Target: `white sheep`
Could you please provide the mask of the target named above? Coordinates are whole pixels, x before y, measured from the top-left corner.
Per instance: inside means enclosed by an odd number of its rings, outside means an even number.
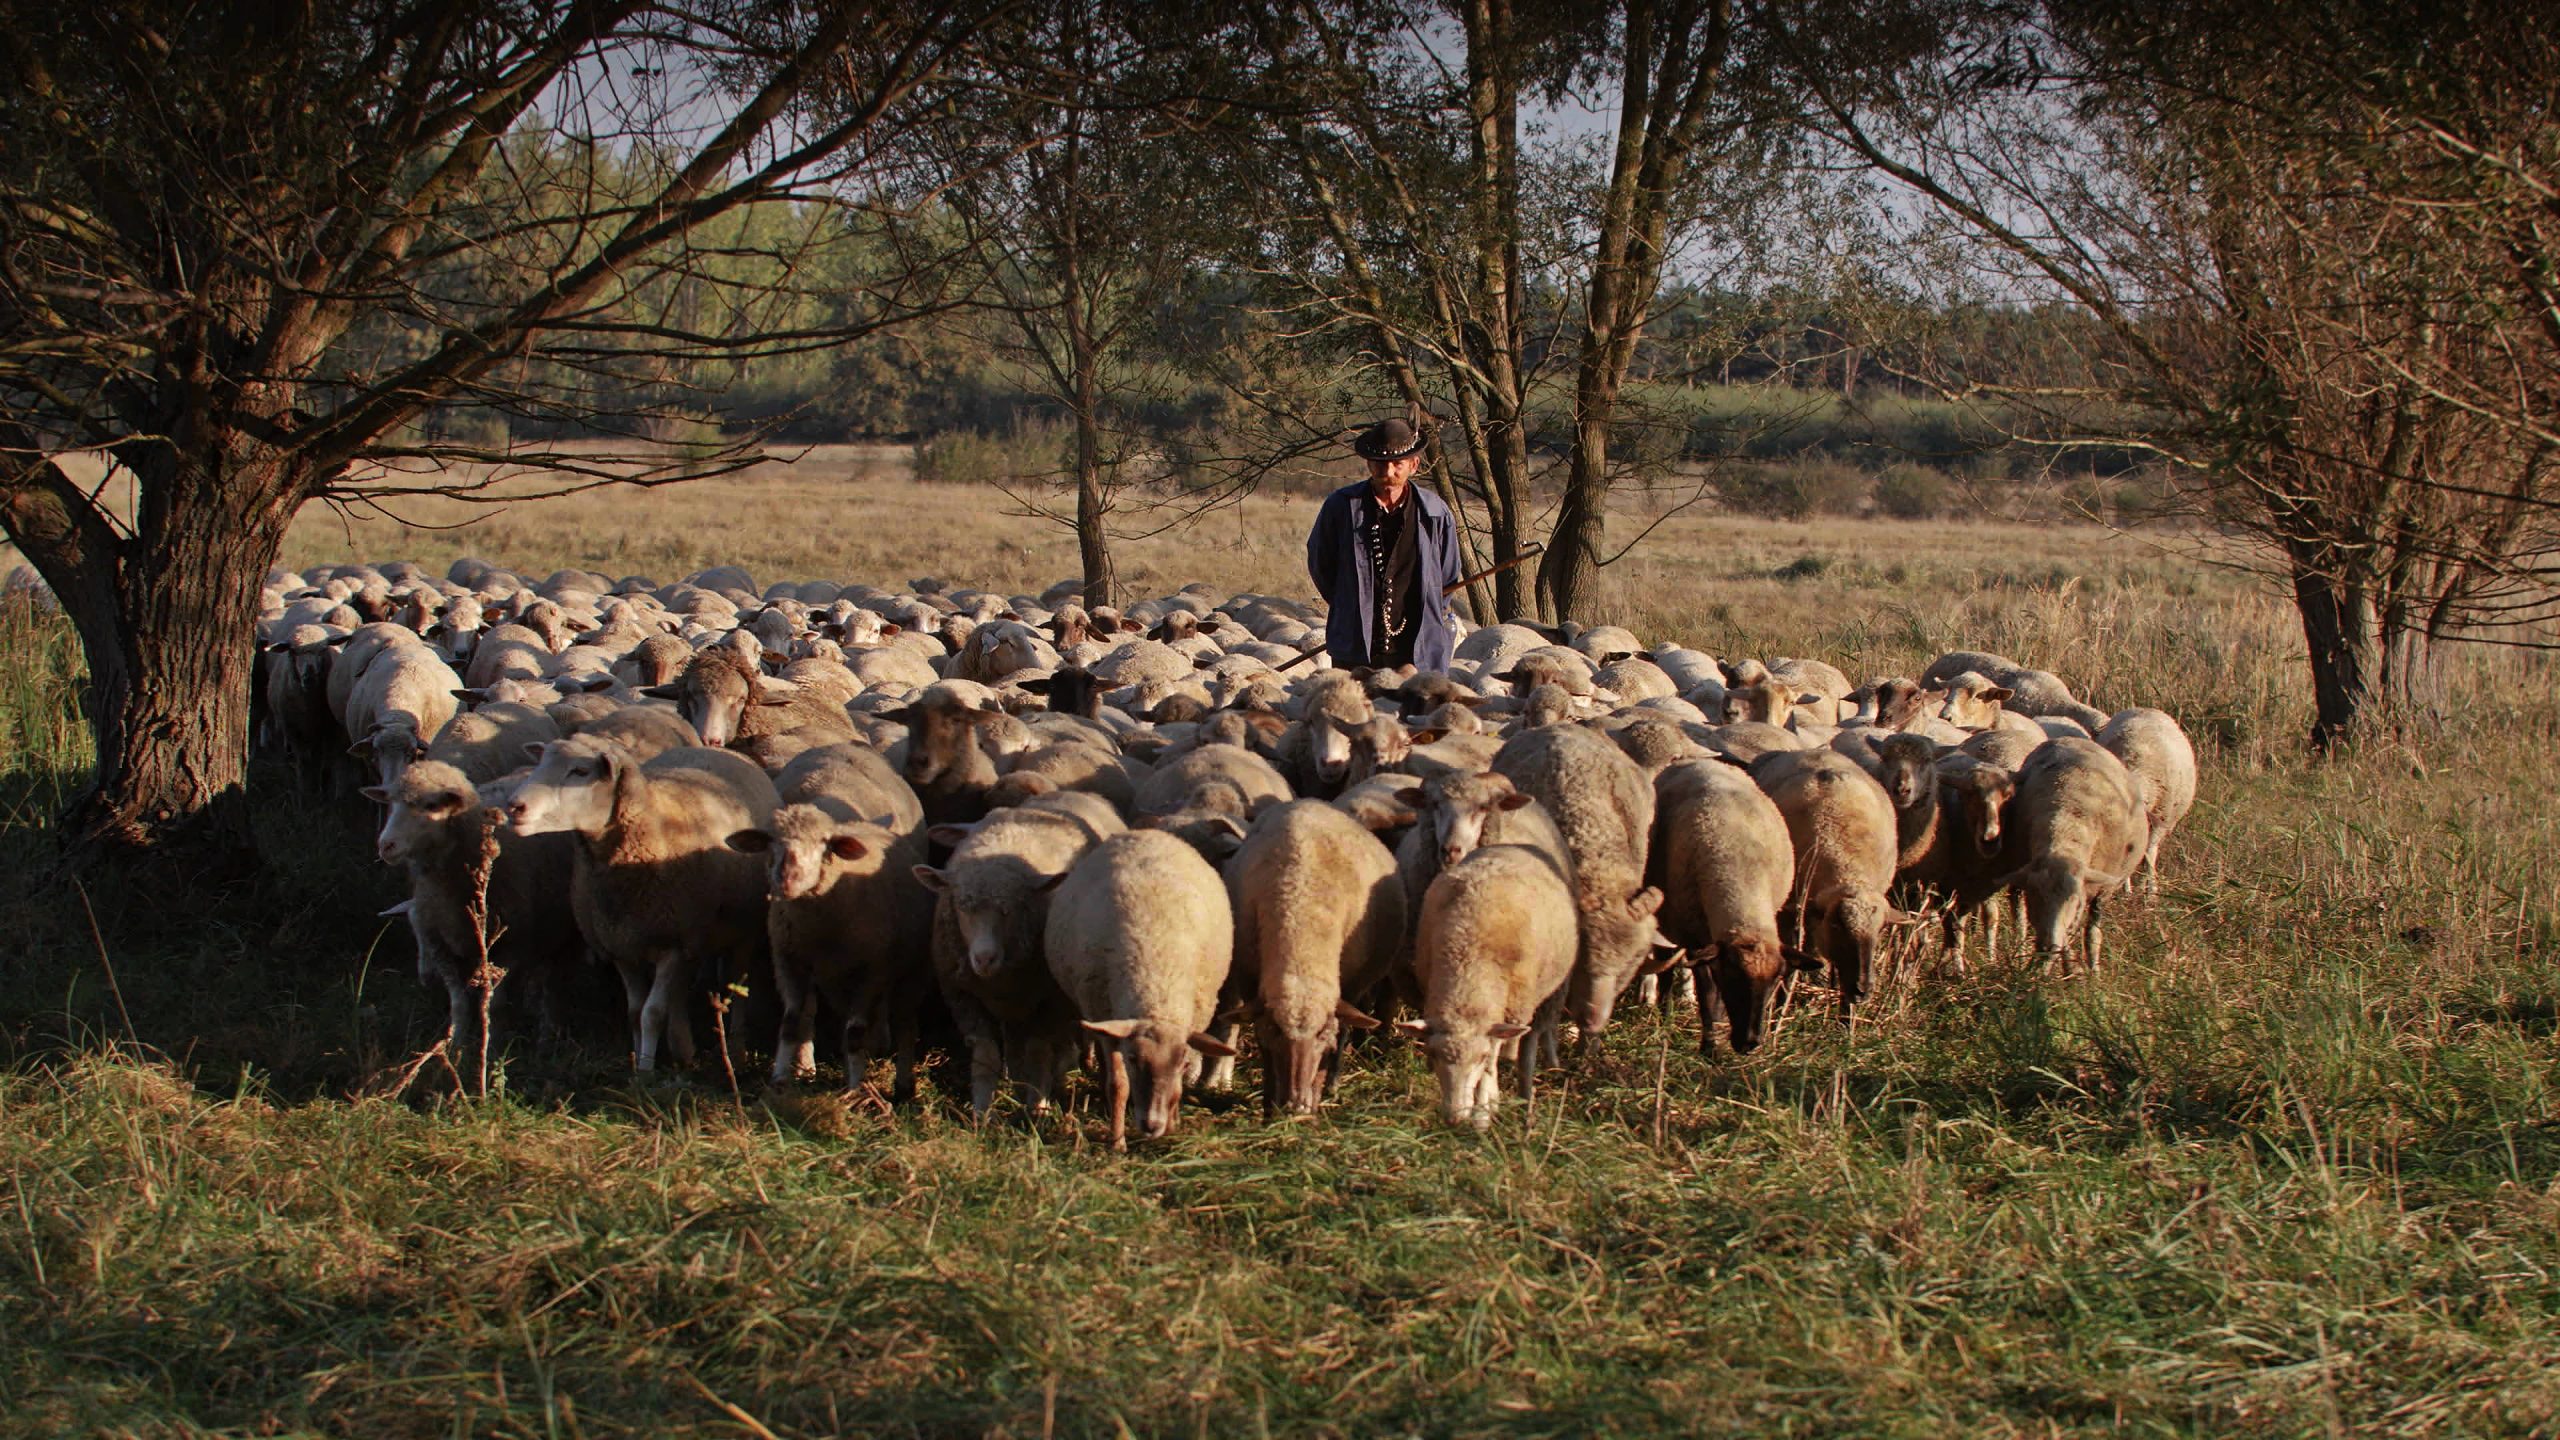
[[[1049,972],[1081,1016],[1083,1028],[1105,1040],[1106,1104],[1114,1149],[1125,1145],[1125,1122],[1134,1114],[1141,1138],[1158,1138],[1172,1129],[1185,1081],[1199,1070],[1202,1056],[1233,1057],[1233,1047],[1208,1034],[1230,966],[1233,938],[1232,910],[1221,877],[1196,851],[1171,835],[1134,830],[1111,838],[1082,856],[1052,896],[1044,933]]]
[[[1360,822],[1328,802],[1300,799],[1267,811],[1255,821],[1241,849],[1223,866],[1233,905],[1235,935],[1229,991],[1249,1006],[1262,1056],[1265,1112],[1315,1113],[1328,1086],[1327,1066],[1336,1058],[1342,1027],[1369,1028],[1377,1022],[1350,1000],[1386,982],[1405,933],[1405,902],[1395,856]]]
[[[765,941],[764,867],[728,848],[727,839],[740,830],[768,828],[780,799],[766,774],[742,757],[700,746],[670,750],[644,762],[617,743],[589,734],[550,742],[507,806],[510,825],[519,836],[573,831],[579,838],[570,897],[580,930],[593,950],[614,964],[624,980],[637,1070],[653,1071],[663,1045],[679,1063],[690,1061],[694,1048],[686,1005],[697,970],[705,961],[729,964],[741,976]]]
[[[1555,1025],[1579,945],[1573,898],[1552,857],[1524,846],[1496,845],[1477,849],[1434,878],[1421,908],[1416,962],[1422,989],[1421,1019],[1400,1022],[1400,1028],[1421,1037],[1440,1089],[1442,1115],[1449,1124],[1489,1129],[1499,1104],[1499,1063],[1512,1059],[1523,1103],[1533,1101],[1537,1058]]]

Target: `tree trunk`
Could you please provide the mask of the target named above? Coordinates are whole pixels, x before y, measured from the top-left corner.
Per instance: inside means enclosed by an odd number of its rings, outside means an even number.
[[[2309,737],[2315,752],[2326,754],[2351,736],[2367,716],[2376,659],[2375,632],[2369,605],[2360,591],[2296,561],[2293,578],[2296,603],[2303,623],[2314,690],[2315,718]]]
[[[1100,427],[1094,413],[1096,398],[1092,373],[1080,356],[1076,424],[1077,507],[1076,525],[1083,579],[1082,602],[1088,607],[1114,604],[1117,584],[1108,530],[1102,469]]]
[[[1547,552],[1538,564],[1537,585],[1542,609],[1553,621],[1594,623],[1601,548],[1605,540],[1606,520],[1609,404],[1585,407],[1577,422],[1566,487],[1558,510]]]
[[[287,490],[274,475],[250,475],[211,460],[179,464],[143,487],[145,499],[132,535],[117,535],[96,519],[35,488],[8,497],[8,530],[53,589],[80,633],[89,673],[85,705],[98,751],[96,776],[58,818],[65,858],[82,865],[147,856],[180,864],[194,877],[235,873],[254,866],[245,791],[256,618],[265,575],[277,558],[291,506],[263,498]]]

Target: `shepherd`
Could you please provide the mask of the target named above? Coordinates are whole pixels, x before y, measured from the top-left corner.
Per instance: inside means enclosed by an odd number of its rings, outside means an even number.
[[[1446,671],[1455,642],[1446,590],[1463,579],[1456,519],[1445,499],[1414,484],[1429,438],[1408,421],[1392,417],[1370,426],[1354,439],[1352,448],[1367,463],[1368,479],[1332,492],[1324,501],[1308,537],[1308,567],[1315,588],[1328,605],[1327,649],[1333,665]]]

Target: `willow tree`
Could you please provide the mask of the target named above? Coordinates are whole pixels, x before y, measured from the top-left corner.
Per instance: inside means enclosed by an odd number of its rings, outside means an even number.
[[[878,192],[871,175],[989,22],[971,4],[869,7],[721,0],[384,0],[299,7],[145,0],[136,5],[43,7],[14,16],[0,43],[0,478],[0,524],[61,600],[85,648],[97,775],[61,818],[74,856],[241,848],[253,629],[261,589],[296,511],[316,500],[371,501],[480,483],[438,462],[506,458],[415,441],[415,420],[437,407],[488,401],[527,375],[628,379],[634,359],[683,353],[743,359],[822,338],[768,327],[772,268],[746,288],[690,242],[746,207]],[[645,157],[635,185],[559,184],[525,195],[509,139],[536,128]],[[129,507],[80,484],[58,456],[102,451],[129,486]],[[896,303],[852,307],[825,328],[851,334],[894,314]],[[700,284],[739,290],[703,329]],[[556,417],[579,414],[575,384],[540,397]],[[586,480],[648,478],[630,467],[595,466]]]
[[[2309,739],[2322,750],[2370,726],[2428,721],[2441,706],[2440,647],[2460,642],[2551,647],[2560,604],[2560,311],[2560,117],[2552,103],[2560,46],[2538,16],[2485,2],[2415,7],[2364,0],[2326,5],[2175,3],[2129,11],[2092,0],[1913,0],[1799,17],[1782,41],[1823,136],[1918,201],[1901,212],[1959,241],[1962,266],[2017,296],[2060,302],[2107,336],[2102,361],[2078,383],[2004,384],[1946,356],[1941,382],[2040,421],[2048,436],[2130,442],[2168,460],[2204,515],[2255,537],[2300,614],[2316,713]]]

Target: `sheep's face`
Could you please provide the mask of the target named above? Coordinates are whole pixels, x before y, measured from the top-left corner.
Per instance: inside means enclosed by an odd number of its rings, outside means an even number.
[[[753,698],[753,684],[748,674],[731,664],[707,655],[696,660],[673,689],[680,715],[697,730],[705,746],[724,747],[737,737],[746,711]]]
[[[1572,715],[1572,696],[1562,687],[1552,683],[1543,683],[1532,688],[1524,698],[1519,721],[1522,730],[1564,723]]]
[[[1037,966],[1040,962],[1048,894],[1064,876],[1040,871],[1019,856],[1004,854],[973,856],[964,848],[941,870],[920,864],[912,868],[916,879],[944,900],[963,961],[969,972],[982,979],[992,978],[1013,966]]]
[[[1506,1056],[1517,1057],[1527,1026],[1509,1023],[1455,1027],[1436,1019],[1419,1023],[1428,1060],[1440,1088],[1442,1117],[1449,1125],[1469,1127],[1481,1132],[1490,1128],[1500,1103],[1499,1064]]]
[[[885,862],[885,832],[865,833],[862,829],[844,826],[813,805],[797,804],[781,807],[769,830],[742,830],[727,837],[728,848],[746,854],[763,856],[766,864],[770,901],[797,901],[817,896],[849,873],[876,873]]]
[[[1306,1008],[1267,1009],[1256,1018],[1256,1033],[1263,1057],[1266,1112],[1313,1115],[1323,1103],[1329,1060],[1338,1049],[1344,1027],[1371,1028],[1378,1023],[1345,1001],[1326,1011]]]
[[[1408,759],[1412,743],[1411,735],[1396,719],[1375,714],[1356,726],[1345,726],[1339,721],[1328,721],[1331,725],[1343,729],[1349,745],[1349,756],[1345,774],[1345,784],[1356,784],[1376,774],[1395,770]]]
[[[417,761],[424,758],[426,750],[413,725],[405,723],[383,723],[351,747],[349,753],[374,767],[379,785],[387,789],[395,785],[406,770]]]
[[[1747,1054],[1757,1048],[1764,1029],[1767,999],[1784,967],[1782,950],[1774,936],[1742,932],[1720,948],[1711,968],[1713,981],[1728,1018],[1730,1043],[1737,1054]],[[1712,1046],[1712,1034],[1702,1013],[1701,1052]],[[1706,989],[1700,986],[1701,1007],[1706,1003]]]
[[[476,806],[477,797],[468,787],[444,782],[430,785],[389,785],[367,789],[367,797],[389,804],[389,811],[377,838],[377,854],[383,863],[397,866],[433,853],[443,843],[449,823]]]
[[[1949,681],[1936,712],[1938,718],[1960,728],[1977,730],[1990,728],[1997,723],[2002,704],[2011,697],[2012,691],[1995,685],[1977,672],[1967,671]]]
[[[1968,773],[1961,782],[1968,836],[1981,854],[1988,855],[1997,850],[2001,842],[2004,808],[2015,793],[2015,778],[2008,772],[1993,766],[1979,766]]]
[[[1578,900],[1585,961],[1576,967],[1569,984],[1568,1003],[1584,1033],[1596,1034],[1607,1028],[1617,1000],[1659,950],[1668,950],[1654,923],[1663,893],[1649,886],[1623,897],[1585,894]]]
[[[1886,738],[1878,747],[1879,778],[1896,811],[1911,810],[1929,797],[1935,784],[1935,745],[1923,737],[1897,734]]]
[[[1232,1055],[1234,1050],[1213,1038],[1159,1019],[1086,1021],[1083,1027],[1116,1048],[1127,1076],[1131,1113],[1140,1138],[1157,1139],[1173,1130],[1186,1080],[1198,1072],[1200,1055]]]
[[[574,737],[540,745],[538,761],[505,806],[510,828],[520,835],[568,832],[599,836],[613,824],[620,770],[631,760],[609,741]]]
[[[1213,865],[1218,865],[1241,848],[1247,832],[1245,822],[1227,806],[1242,806],[1241,798],[1231,785],[1205,789],[1189,808],[1168,814],[1143,817],[1138,823],[1143,828],[1164,831],[1184,841]]]
[[[1432,784],[1398,793],[1398,799],[1418,810],[1437,844],[1442,869],[1452,867],[1484,844],[1486,825],[1495,813],[1524,808],[1531,798],[1515,790],[1507,779],[1492,775],[1454,774],[1435,778]]]
[[[978,710],[956,696],[941,693],[919,700],[902,712],[909,729],[909,744],[904,766],[905,778],[912,784],[923,787],[962,769],[970,758],[967,752],[977,747],[977,727],[990,721],[1002,712]]]

